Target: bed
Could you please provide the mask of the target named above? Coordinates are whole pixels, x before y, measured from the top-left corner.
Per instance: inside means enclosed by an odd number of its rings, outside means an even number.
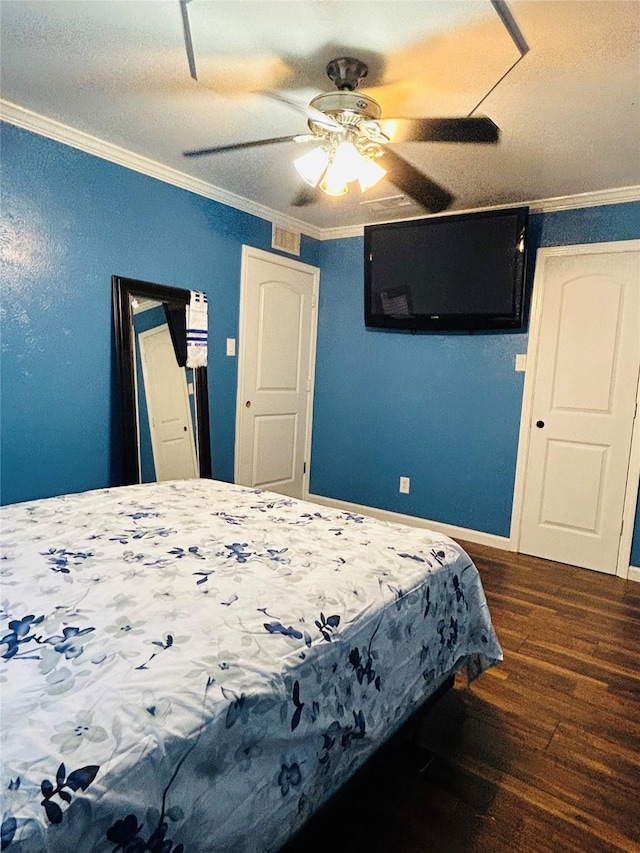
[[[277,850],[452,673],[465,669],[471,679],[503,658],[476,568],[463,549],[443,535],[243,487],[205,479],[105,489],[14,505],[2,508],[2,599],[0,608],[2,849],[22,853],[147,850],[162,853],[254,853]]]

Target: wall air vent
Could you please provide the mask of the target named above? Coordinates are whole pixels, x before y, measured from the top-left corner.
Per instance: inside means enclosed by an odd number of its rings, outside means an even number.
[[[272,223],[272,248],[297,256],[300,256],[300,250],[301,236],[300,232],[293,232],[276,225]]]

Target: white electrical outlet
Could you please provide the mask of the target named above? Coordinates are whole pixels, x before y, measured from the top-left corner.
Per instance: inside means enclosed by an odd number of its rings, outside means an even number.
[[[410,477],[401,476],[399,482],[399,492],[407,495],[410,491]]]
[[[226,338],[226,352],[227,356],[236,356],[236,342],[235,338]]]
[[[515,358],[515,372],[525,372],[526,368],[526,354],[517,354]]]

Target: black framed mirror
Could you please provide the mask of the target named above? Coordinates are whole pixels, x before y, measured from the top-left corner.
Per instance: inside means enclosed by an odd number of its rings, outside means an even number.
[[[113,275],[112,280],[113,311],[117,368],[119,379],[123,445],[122,450],[123,483],[129,484],[196,477],[211,478],[211,463],[207,371],[206,367],[186,367],[186,312],[192,295],[188,290]]]

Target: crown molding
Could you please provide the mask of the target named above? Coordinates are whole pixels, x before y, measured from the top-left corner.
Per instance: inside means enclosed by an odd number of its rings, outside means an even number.
[[[583,193],[572,195],[534,201],[528,203],[531,211],[545,213],[562,210],[632,202],[640,200],[640,186],[629,186],[625,187]]]
[[[531,213],[547,213],[557,211],[630,202],[640,201],[640,186],[625,187],[532,201],[514,202],[507,204],[473,208],[469,209],[458,209],[439,214],[439,216],[453,215],[499,209],[505,209],[516,206],[528,206]],[[362,236],[364,232],[364,225],[322,229],[320,239],[325,240]],[[425,218],[426,213],[392,221],[408,221]],[[367,224],[379,224],[378,220]]]
[[[292,231],[298,231],[316,239],[322,239],[322,230],[216,186],[129,150],[27,109],[4,99],[0,99],[0,120],[106,160],[250,214]]]
[[[365,225],[348,226],[332,228],[320,228],[281,213],[146,157],[0,98],[0,119],[9,123],[90,154],[266,220],[288,230],[297,231],[320,241],[362,236]],[[640,200],[640,186],[626,187],[516,203],[529,206],[532,213],[544,213],[578,208],[630,202]],[[512,207],[516,202],[506,205],[499,205],[449,212],[453,214]],[[424,214],[402,220],[424,218]]]

